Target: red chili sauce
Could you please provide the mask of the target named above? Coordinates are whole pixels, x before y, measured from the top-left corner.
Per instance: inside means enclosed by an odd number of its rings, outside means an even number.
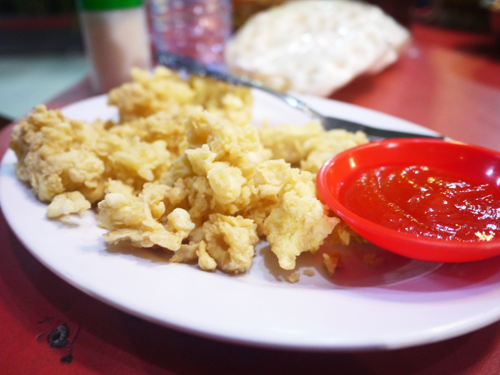
[[[500,235],[500,190],[486,182],[467,181],[454,174],[435,168],[423,166],[392,166],[371,169],[350,178],[340,191],[340,201],[350,210],[362,217],[386,227],[418,236],[441,239],[471,242],[476,241],[489,241]]]

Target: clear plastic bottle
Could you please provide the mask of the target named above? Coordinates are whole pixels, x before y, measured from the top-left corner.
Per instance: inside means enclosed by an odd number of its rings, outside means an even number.
[[[155,51],[161,52],[169,52],[191,57],[204,64],[220,64],[224,62],[224,46],[232,31],[232,11],[231,0],[149,0],[148,4],[152,38]]]
[[[151,44],[149,39],[146,15],[142,0],[78,0],[81,25],[87,54],[91,67],[91,81],[93,89],[96,93],[105,92],[125,82],[131,80],[130,71],[134,66],[148,70],[151,66]]]

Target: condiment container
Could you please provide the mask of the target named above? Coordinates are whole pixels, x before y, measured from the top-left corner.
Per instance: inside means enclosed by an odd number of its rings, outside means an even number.
[[[370,242],[382,248],[406,257],[424,261],[450,263],[475,261],[500,256],[500,232],[498,199],[500,174],[500,152],[460,142],[419,138],[399,138],[372,142],[343,151],[328,160],[320,169],[317,175],[317,187],[322,200],[356,232]],[[450,186],[446,193],[429,190],[407,175],[414,184],[404,195],[413,190],[414,194],[413,203],[418,211],[424,207],[433,218],[446,216],[458,218],[452,226],[442,223],[440,218],[431,225],[446,235],[440,238],[425,234],[426,228],[423,224],[421,234],[385,226],[380,218],[393,218],[397,225],[398,215],[403,212],[413,222],[414,216],[396,203],[390,201],[381,193],[382,199],[377,198],[380,215],[375,219],[367,219],[348,208],[342,196],[344,192],[359,174],[369,170],[390,167],[403,168],[420,166],[442,171],[430,178],[440,180],[442,175],[446,178],[438,183],[446,183],[447,176],[453,175],[457,177],[456,187]],[[472,240],[458,237],[453,238],[453,233],[466,228],[470,228],[476,238]],[[419,200],[418,193],[429,194],[433,204],[427,198]],[[487,230],[475,231],[476,225],[488,227]],[[479,195],[481,203],[477,204],[478,194],[483,189],[484,199]],[[491,189],[498,190],[498,194],[491,194]],[[481,216],[480,220],[469,218]],[[420,226],[417,219],[413,224]],[[418,206],[422,203],[428,207]],[[467,185],[472,188],[468,192]],[[379,180],[381,184],[384,177]]]
[[[78,0],[80,20],[87,54],[91,67],[91,80],[93,89],[96,93],[105,92],[131,79],[130,74],[131,68],[136,67],[147,69],[151,68],[151,52],[146,15],[142,0]]]

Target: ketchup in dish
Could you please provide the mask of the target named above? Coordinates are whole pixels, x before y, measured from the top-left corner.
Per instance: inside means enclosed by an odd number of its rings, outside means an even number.
[[[500,235],[500,190],[485,181],[469,181],[449,172],[436,168],[424,166],[392,166],[368,169],[349,178],[339,192],[339,200],[349,209],[357,215],[386,227],[410,234],[424,237],[468,242],[492,240]]]

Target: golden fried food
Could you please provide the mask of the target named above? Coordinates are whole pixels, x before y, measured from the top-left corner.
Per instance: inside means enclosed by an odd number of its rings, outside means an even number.
[[[331,254],[323,253],[323,264],[325,267],[328,273],[329,277],[333,276],[338,266],[339,262],[339,257],[333,254]]]
[[[105,170],[104,162],[92,151],[93,144],[100,134],[100,126],[87,126],[81,122],[65,118],[59,111],[49,111],[43,106],[37,106],[31,114],[14,127],[10,144],[17,157],[16,172],[19,179],[30,184],[37,197],[42,201],[50,202],[57,195],[70,191],[80,191],[90,203],[102,199],[104,188],[102,176]]]
[[[47,208],[47,217],[52,219],[60,216],[67,215],[74,213],[78,213],[81,215],[87,210],[91,208],[91,205],[79,191],[70,192],[61,194],[54,197],[54,198]]]
[[[326,132],[315,122],[303,127],[288,125],[258,128],[250,123],[253,99],[250,90],[200,77],[182,78],[166,68],[157,68],[153,74],[139,70],[132,71],[134,81],[111,91],[107,100],[118,108],[121,120],[87,124],[66,118],[58,111],[50,111],[40,105],[15,127],[10,145],[19,159],[16,167],[18,178],[30,184],[39,200],[49,202],[47,214],[50,219],[74,213],[81,214],[93,205],[97,212],[98,225],[106,229],[105,240],[111,244],[125,242],[140,248],[159,247],[172,253],[171,262],[197,263],[200,269],[211,272],[217,269],[233,274],[246,272],[251,266],[257,242],[266,238],[282,269],[294,270],[296,257],[303,252],[315,252],[341,220],[330,216],[329,209],[316,197],[315,174],[321,164],[337,152],[368,141],[364,134],[341,131]]]
[[[313,182],[313,175],[309,172],[291,168],[287,172],[278,196],[277,205],[263,222],[264,233],[271,246],[272,252],[276,254],[281,268],[291,270],[295,268],[295,259],[300,253],[308,251],[315,252],[338,223],[340,219],[328,216],[328,210],[316,197],[316,188]]]
[[[286,280],[290,283],[295,283],[299,281],[300,277],[300,273],[294,272],[292,273],[286,277]]]
[[[246,88],[231,85],[205,77],[192,76],[187,80],[183,79],[176,73],[164,67],[157,67],[152,75],[143,70],[135,69],[131,72],[134,82],[125,84],[120,87],[110,91],[108,103],[117,107],[122,121],[128,121],[134,119],[147,117],[158,112],[171,112],[185,106],[201,106],[212,113],[216,113],[234,123],[248,123],[251,118],[251,106],[253,99],[250,91]]]
[[[368,142],[366,134],[362,132],[351,133],[345,130],[339,129],[332,130],[325,132],[322,126],[317,122],[313,121],[304,126],[297,126],[288,124],[284,124],[272,127],[266,126],[259,129],[259,133],[265,148],[272,150],[272,159],[283,159],[294,166],[312,173],[316,174],[325,161],[340,152],[345,150]]]

